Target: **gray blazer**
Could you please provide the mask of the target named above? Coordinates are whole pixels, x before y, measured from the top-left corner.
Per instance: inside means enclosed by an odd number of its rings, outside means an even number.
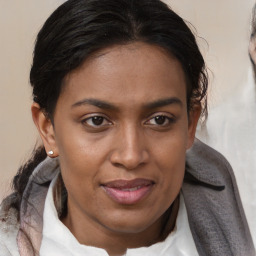
[[[214,150],[198,140],[196,140],[192,149],[187,152],[186,171],[182,188],[184,198],[187,210],[190,227],[198,252],[200,256],[255,256],[255,251],[243,209],[232,169],[224,157]],[[0,256],[31,256],[38,255],[32,250],[31,243],[36,248],[40,248],[42,233],[44,203],[48,188],[49,183],[59,169],[58,159],[46,158],[34,171],[26,188],[21,206],[20,215],[20,220],[17,219],[17,211],[10,206],[15,196],[14,194],[5,199],[1,205],[0,212]],[[26,236],[20,229],[21,226]]]

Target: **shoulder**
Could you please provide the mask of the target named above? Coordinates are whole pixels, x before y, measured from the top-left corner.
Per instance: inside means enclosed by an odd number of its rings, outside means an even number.
[[[235,177],[232,168],[226,158],[221,154],[217,151],[200,141],[200,140],[196,139],[194,143],[192,148],[187,152],[186,159],[186,169],[188,173],[189,173],[197,179],[203,182],[218,186],[222,186],[227,185],[227,182],[235,183]]]
[[[17,210],[15,208],[11,207],[11,205],[14,199],[14,195],[10,195],[10,196],[3,200],[3,201],[0,206],[0,256],[17,256],[19,255],[16,241],[17,235],[19,229],[18,214]]]
[[[191,230],[199,252],[204,255],[255,255],[253,244],[249,229],[240,198],[238,189],[233,171],[227,160],[220,153],[198,140],[196,140],[192,148],[187,152],[186,165],[186,172],[184,182],[182,189],[187,210]],[[214,250],[216,254],[212,253]]]
[[[193,197],[200,197],[200,200],[205,200],[204,203],[208,202],[210,204],[206,206],[211,208],[211,204],[223,205],[226,210],[234,206],[238,208],[241,212],[241,216],[245,219],[237,185],[235,177],[232,168],[226,158],[218,152],[197,139],[194,144],[192,148],[187,152],[186,161],[186,171],[184,181],[184,189],[189,192],[188,197],[193,194]]]

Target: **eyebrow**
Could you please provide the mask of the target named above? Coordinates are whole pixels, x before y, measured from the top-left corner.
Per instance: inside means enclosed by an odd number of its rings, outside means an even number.
[[[84,99],[77,102],[72,105],[72,109],[74,107],[78,107],[84,105],[92,105],[102,109],[113,110],[118,110],[118,107],[108,102],[101,100],[89,98],[88,99]],[[169,97],[171,98],[166,98],[157,100],[143,105],[143,108],[147,109],[151,109],[163,107],[169,105],[180,105],[182,108],[183,104],[182,102],[179,98],[175,97]]]
[[[182,101],[179,98],[175,97],[169,97],[171,98],[166,98],[157,100],[149,103],[145,104],[145,108],[150,109],[158,108],[163,107],[169,105],[174,105],[172,104],[179,105],[180,105],[181,108],[183,105]]]
[[[102,101],[102,100],[87,98],[89,99],[84,99],[73,104],[71,108],[76,107],[84,105],[91,105],[95,106],[99,108],[111,110],[115,110],[118,108],[112,104],[105,101]]]

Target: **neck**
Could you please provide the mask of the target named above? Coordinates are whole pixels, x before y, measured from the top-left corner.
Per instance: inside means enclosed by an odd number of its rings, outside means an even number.
[[[144,230],[140,232],[133,233],[117,232],[109,229],[96,222],[86,220],[86,217],[79,214],[79,212],[69,211],[62,221],[69,229],[79,242],[79,243],[95,247],[102,248],[106,250],[110,256],[125,255],[127,248],[137,248],[151,245],[164,240],[170,233],[174,229],[178,212],[179,204],[179,195],[175,200],[171,206],[161,217],[150,226]],[[79,222],[75,221],[79,218]]]

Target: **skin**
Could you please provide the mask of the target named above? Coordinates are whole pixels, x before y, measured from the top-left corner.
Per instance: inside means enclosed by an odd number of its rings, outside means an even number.
[[[113,46],[102,50],[85,61],[80,68],[72,72],[66,77],[64,87],[57,102],[54,117],[54,127],[35,102],[32,106],[32,112],[33,118],[43,140],[46,151],[54,150],[54,157],[59,156],[62,175],[68,192],[68,214],[62,221],[71,231],[80,243],[103,248],[111,255],[121,255],[129,248],[151,245],[159,240],[164,218],[164,214],[178,195],[183,181],[185,166],[185,152],[193,143],[196,126],[200,113],[200,106],[196,107],[188,115],[186,101],[186,88],[185,77],[180,63],[173,57],[159,47],[138,42],[130,44]],[[146,179],[154,182],[145,197],[133,204],[126,205],[117,202],[107,194],[101,185],[116,180],[132,180],[139,178]],[[104,117],[102,119],[96,118],[96,122],[103,121],[100,125],[95,125],[92,118],[96,116]],[[99,105],[95,100],[102,102]]]

